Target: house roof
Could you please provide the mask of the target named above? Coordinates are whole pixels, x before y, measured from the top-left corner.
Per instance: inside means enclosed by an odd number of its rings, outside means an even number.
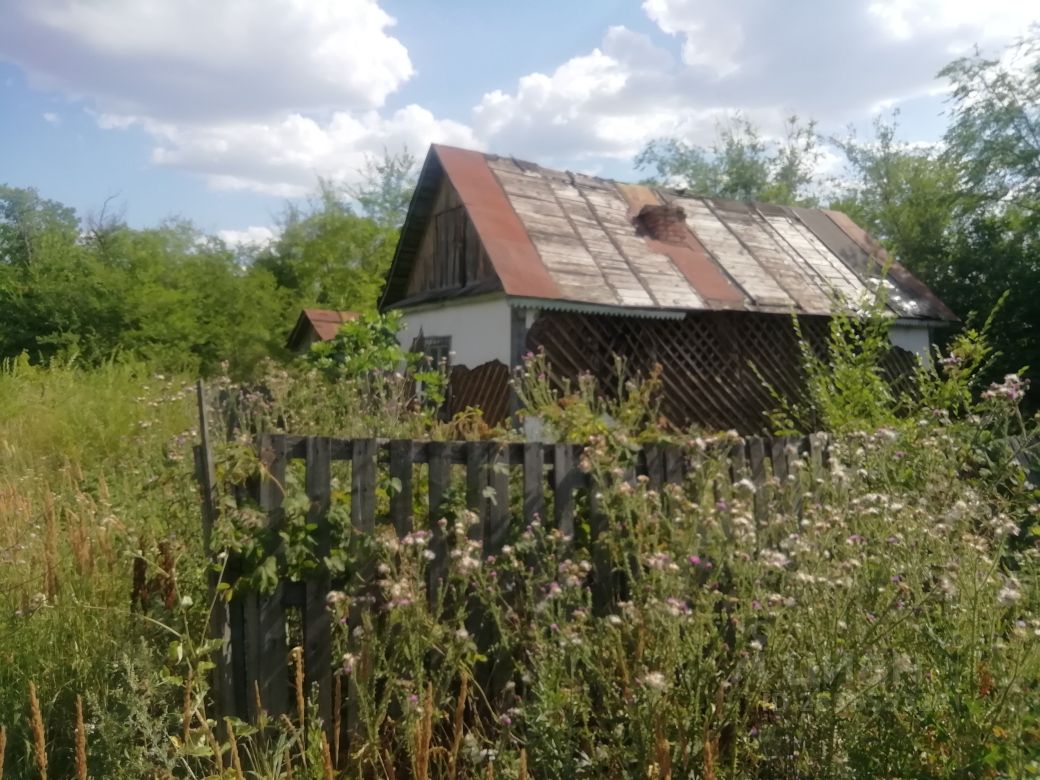
[[[361,315],[357,312],[351,311],[343,311],[309,308],[305,308],[301,312],[287,341],[287,346],[292,349],[301,342],[308,328],[314,331],[320,341],[326,341],[332,339],[338,332],[343,323],[356,319]]]
[[[511,158],[434,144],[428,153],[384,290],[381,307],[403,303],[411,270],[441,182],[447,177],[456,190],[482,242],[504,292],[511,297],[553,303],[648,311],[732,310],[828,314],[857,304],[877,287],[886,266],[887,306],[895,317],[932,321],[951,321],[957,318],[928,288],[897,262],[890,262],[883,249],[845,215],[839,212],[701,197],[684,191],[632,184],[548,168]],[[678,214],[680,232],[654,238],[641,226],[640,213],[648,206]]]

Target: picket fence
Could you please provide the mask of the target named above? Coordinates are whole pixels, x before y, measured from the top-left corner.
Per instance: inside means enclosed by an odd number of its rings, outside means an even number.
[[[287,469],[293,461],[302,461],[318,560],[323,560],[332,547],[332,527],[328,519],[335,464],[349,461],[349,501],[351,522],[358,531],[372,534],[380,523],[389,525],[400,538],[421,527],[431,532],[428,588],[433,592],[448,566],[447,539],[437,520],[453,485],[464,488],[466,506],[480,518],[469,533],[480,542],[485,555],[495,554],[505,542],[511,525],[511,484],[523,491],[512,506],[521,506],[525,522],[537,517],[573,538],[578,505],[586,507],[593,540],[603,525],[595,510],[595,486],[580,466],[583,445],[564,443],[478,441],[463,442],[361,439],[263,434],[254,439],[265,474],[248,488],[248,498],[266,514],[266,522],[276,530],[283,519],[281,507]],[[327,572],[317,571],[303,581],[283,580],[269,593],[236,590],[231,600],[216,599],[211,625],[212,636],[222,639],[213,677],[217,714],[256,722],[261,705],[273,717],[290,711],[292,697],[288,624],[301,633],[306,690],[317,699],[317,712],[325,724],[339,723],[342,714],[351,712],[348,689],[340,694],[334,682],[335,659],[331,655],[333,625],[326,597],[335,587]],[[747,438],[725,445],[729,481],[749,479],[756,487],[756,511],[765,511],[765,502],[757,500],[770,477],[786,478],[792,456],[807,459],[814,470],[825,467],[828,441],[823,433],[801,438]],[[705,453],[671,444],[647,445],[640,450],[629,480],[644,475],[650,488],[682,483]],[[203,537],[208,550],[218,507],[215,475],[204,402],[200,403],[202,442],[196,449],[196,464],[203,497]],[[235,559],[224,559],[222,575],[213,574],[211,585],[215,592],[221,580],[233,586],[241,573]],[[377,516],[377,485],[393,483],[388,512]],[[424,483],[427,495],[417,497],[415,487]],[[425,469],[425,480],[415,480],[417,467]],[[333,714],[334,701],[342,710]]]

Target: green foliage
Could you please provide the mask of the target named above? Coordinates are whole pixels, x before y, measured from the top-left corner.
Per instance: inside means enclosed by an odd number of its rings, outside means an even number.
[[[332,183],[320,180],[318,193],[304,208],[290,203],[282,214],[279,237],[256,255],[252,268],[269,272],[279,285],[303,303],[335,309],[372,312],[395,247],[398,233],[396,227],[381,225],[371,219],[354,213],[353,207]]]
[[[365,315],[343,324],[335,337],[331,340],[314,344],[304,358],[306,362],[320,369],[332,378],[346,378],[360,376],[373,371],[392,372],[400,370],[409,358],[409,354],[402,349],[397,340],[397,335],[402,325],[401,312],[393,311],[383,315]]]
[[[348,192],[358,204],[362,214],[384,228],[399,229],[403,224],[417,180],[417,159],[406,149],[399,153],[392,153],[385,149],[381,159],[366,157],[363,181],[359,186],[349,188]]]
[[[809,190],[813,176],[813,169],[819,157],[818,140],[813,121],[804,124],[794,115],[786,121],[784,139],[777,141],[764,140],[757,128],[746,118],[736,116],[727,123],[720,126],[715,144],[709,149],[677,139],[659,139],[649,142],[635,159],[637,168],[653,170],[656,175],[654,181],[663,185],[684,188],[700,195],[788,204],[808,204],[812,199]]]
[[[951,96],[951,123],[945,136],[947,155],[961,176],[962,190],[972,206],[978,204],[1002,210],[1011,204],[1028,212],[1034,223],[1040,216],[1040,24],[1034,24],[1020,41],[1008,48],[999,59],[986,58],[977,51],[971,56],[959,58],[944,68],[939,75],[949,80],[953,88]]]

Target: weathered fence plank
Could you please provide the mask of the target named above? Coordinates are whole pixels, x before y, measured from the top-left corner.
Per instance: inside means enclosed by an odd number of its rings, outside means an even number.
[[[389,443],[389,474],[394,487],[390,500],[390,517],[398,537],[404,537],[413,530],[412,507],[413,462],[412,451],[413,443],[409,440],[394,440]]]
[[[575,530],[575,492],[581,482],[582,473],[577,468],[574,445],[566,444],[555,444],[554,449],[553,478],[554,488],[554,525],[565,537],[573,538]]]
[[[431,601],[435,602],[439,584],[446,572],[447,562],[447,542],[445,532],[439,521],[443,518],[444,502],[451,483],[451,454],[449,442],[430,442],[427,447],[428,474],[429,516],[428,529],[431,534],[429,548],[434,556],[428,567],[428,595]]]
[[[286,712],[288,705],[288,649],[286,640],[285,613],[281,605],[283,585],[280,581],[272,593],[255,595],[252,601],[253,615],[247,603],[246,613],[248,634],[245,641],[253,643],[253,654],[247,654],[247,674],[257,692],[261,705],[271,714],[276,717]],[[259,485],[259,507],[268,514],[270,530],[277,531],[281,526],[283,518],[282,502],[284,495],[287,461],[285,436],[262,435],[260,439],[260,458],[267,466]],[[270,553],[280,557],[280,551],[276,549]]]
[[[318,560],[318,571],[305,581],[305,603],[303,611],[304,655],[305,684],[308,694],[317,697],[317,714],[328,729],[332,722],[332,674],[331,670],[332,620],[327,603],[327,597],[331,587],[326,560],[332,549],[332,530],[328,515],[331,497],[331,440],[326,437],[309,437],[306,443],[306,489],[310,504],[307,521],[314,525],[315,555]]]
[[[484,556],[496,554],[502,549],[508,536],[510,519],[509,471],[510,461],[510,451],[508,445],[500,443],[492,443],[490,465],[489,484],[494,490],[494,500],[490,502],[484,540]]]
[[[524,518],[529,523],[537,517],[544,519],[545,515],[544,486],[544,446],[540,443],[530,443],[523,444],[523,494]]]

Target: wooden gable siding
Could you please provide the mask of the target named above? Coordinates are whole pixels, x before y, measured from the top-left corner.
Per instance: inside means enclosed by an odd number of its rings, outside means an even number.
[[[435,291],[444,291],[464,288],[496,278],[491,262],[456,190],[446,176],[442,181],[420,243],[416,261],[409,279],[406,296],[411,297]]]

